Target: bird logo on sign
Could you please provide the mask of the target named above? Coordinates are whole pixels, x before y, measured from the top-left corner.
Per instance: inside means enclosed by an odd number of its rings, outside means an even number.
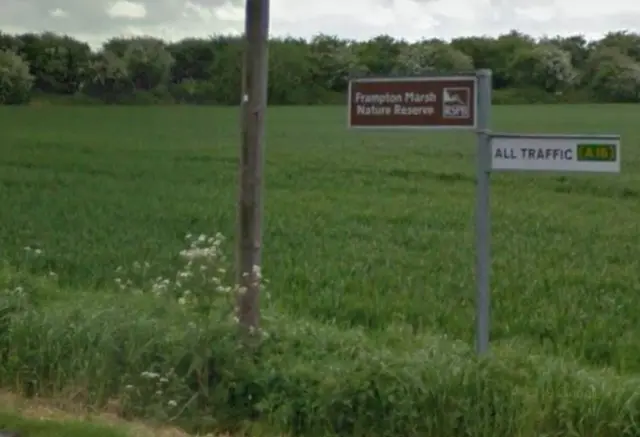
[[[470,88],[466,87],[449,87],[443,89],[442,104],[442,114],[443,118],[455,118],[457,119],[470,117],[470,97],[471,95]]]

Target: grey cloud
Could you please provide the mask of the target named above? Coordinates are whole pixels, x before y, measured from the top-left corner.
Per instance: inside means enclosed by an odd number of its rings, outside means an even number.
[[[192,12],[190,16],[184,17],[186,0],[137,0],[147,8],[147,16],[141,19],[111,18],[104,12],[114,0],[0,0],[0,30],[12,32],[39,31],[46,30],[73,35],[96,46],[102,41],[110,37],[127,33],[133,28],[139,32],[172,39],[190,36],[200,36],[240,28],[242,23],[221,21],[215,18],[200,18]],[[589,19],[573,20],[569,17],[554,17],[544,22],[515,13],[515,8],[531,6],[531,0],[490,0],[490,6],[476,16],[473,23],[434,13],[432,17],[436,23],[434,27],[425,30],[425,35],[415,36],[451,38],[456,36],[504,33],[514,28],[529,34],[586,33],[600,33],[619,28],[638,29],[640,16],[626,13]],[[336,14],[336,16],[312,17],[292,23],[272,22],[272,34],[287,34],[305,37],[321,32],[360,39],[383,33],[400,37],[397,25],[381,28],[368,25]],[[194,4],[208,9],[230,3],[243,5],[245,0],[188,0]],[[65,10],[70,16],[62,18],[53,17],[50,12],[56,9]],[[536,0],[536,6],[553,5],[557,0]],[[392,6],[397,0],[370,0],[371,2]],[[415,0],[421,3],[428,3],[436,0]]]
[[[131,20],[124,18],[111,18],[106,13],[106,9],[115,1],[111,0],[0,0],[0,29],[15,28],[21,28],[32,31],[41,31],[48,30],[72,34],[77,33],[100,33],[109,32],[116,33],[125,26],[134,25],[143,29],[147,26],[159,26],[168,24],[179,20],[187,0],[132,0],[144,4],[147,10],[147,16],[141,19]],[[189,0],[193,3],[206,7],[220,6],[229,2],[224,0]],[[68,13],[68,17],[58,18],[51,16],[51,10],[60,9]],[[233,0],[236,4],[242,0]]]
[[[88,1],[84,0],[60,0],[56,1],[42,0],[2,0],[0,7],[0,28],[16,26],[35,31],[46,30],[73,32],[82,32],[94,30],[100,30],[108,19],[103,10],[108,2],[99,0]],[[51,17],[50,11],[59,8],[71,14],[67,19]]]

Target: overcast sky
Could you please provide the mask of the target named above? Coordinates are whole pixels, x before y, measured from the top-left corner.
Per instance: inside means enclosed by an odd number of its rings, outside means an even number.
[[[514,29],[536,36],[562,34],[582,34],[592,39],[612,30],[640,31],[640,0],[356,0],[271,0],[271,35],[308,37],[321,32],[356,39],[364,39],[381,34],[412,40],[436,37],[447,39],[458,36],[473,35],[496,35]],[[125,35],[150,35],[172,40],[188,37],[204,37],[217,33],[237,33],[243,29],[243,0],[0,0],[0,30],[11,33],[48,30],[72,35],[96,46],[109,37]]]

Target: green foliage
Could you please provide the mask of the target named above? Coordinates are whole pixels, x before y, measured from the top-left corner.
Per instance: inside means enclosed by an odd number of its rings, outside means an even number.
[[[491,54],[494,55],[490,58],[489,65],[494,73],[494,86],[500,89],[514,86],[514,72],[510,69],[512,59],[516,54],[521,53],[534,48],[536,44],[533,38],[522,34],[514,30],[504,35],[499,36],[492,45],[494,46]]]
[[[604,46],[593,53],[586,63],[584,80],[588,83],[594,95],[603,101],[615,102],[619,101],[626,102],[636,102],[640,97],[640,64],[638,64],[631,58],[623,53],[619,49]]]
[[[211,78],[213,65],[217,58],[214,42],[215,41],[189,38],[170,45],[169,44],[168,49],[174,59],[171,75],[173,82],[180,83],[187,80],[196,81],[206,81]]]
[[[170,85],[170,93],[176,102],[187,104],[216,104],[218,95],[216,86],[211,82],[204,80],[197,80],[186,78],[179,83]]]
[[[610,32],[601,40],[594,44],[595,49],[605,48],[605,47],[618,49],[622,53],[630,58],[635,62],[640,62],[640,35],[623,31],[617,32]]]
[[[12,51],[6,50],[0,50],[0,104],[7,104],[11,105],[24,104],[29,102],[34,79],[34,77],[30,74],[28,65],[19,55]]]
[[[493,70],[493,86],[500,96],[496,101],[502,103],[518,103],[539,95],[538,103],[568,101],[560,95],[567,94],[595,102],[638,102],[637,84],[640,61],[640,35],[627,32],[611,32],[598,41],[588,42],[582,35],[536,39],[515,31],[496,37],[457,37],[450,42],[430,38],[412,44],[383,34],[366,41],[352,41],[320,33],[308,41],[294,38],[274,38],[270,43],[268,96],[270,104],[333,104],[344,101],[349,78],[354,76],[466,71],[473,69],[487,68]],[[112,38],[96,53],[91,53],[87,44],[68,37],[49,33],[12,36],[0,33],[0,50],[10,50],[24,57],[34,78],[34,89],[40,93],[63,95],[83,94],[107,103],[143,104],[166,103],[237,105],[240,100],[244,42],[240,37],[220,35],[205,39],[190,38],[171,43],[148,37]],[[519,90],[540,89],[540,93],[529,92],[526,96],[518,95]],[[604,68],[599,72],[595,66],[599,58],[604,58]]]
[[[127,98],[136,90],[129,68],[127,61],[122,56],[110,51],[105,51],[94,57],[90,63],[88,69],[89,78],[83,86],[82,90],[87,96],[98,98],[108,103],[118,103]]]
[[[17,41],[19,48],[17,52],[29,63],[30,70],[35,79],[34,88],[40,91],[59,94],[72,94],[78,91],[85,78],[87,66],[91,55],[89,45],[67,36],[60,36],[49,32],[41,34],[30,33],[18,36]]]
[[[577,75],[571,63],[571,54],[554,45],[550,44],[542,45],[543,44],[530,48],[525,48],[516,53],[510,65],[510,69],[513,79],[515,85],[523,87],[535,87],[546,93],[551,93],[560,92],[569,88],[576,82]]]
[[[346,92],[348,84],[348,80],[351,75],[357,75],[364,74],[369,70],[362,64],[361,64],[353,46],[335,37],[321,34],[312,38],[309,48],[309,54],[310,62],[313,66],[313,81],[322,88],[335,92]]]
[[[497,49],[496,40],[485,37],[465,37],[453,39],[450,43],[451,47],[470,57],[473,65],[477,68],[488,69],[495,69],[498,65],[498,61],[501,56]]]
[[[277,101],[282,105],[308,103],[316,103],[312,95],[314,91],[312,73],[313,75],[313,65],[307,57],[307,46],[304,40],[285,39],[281,41],[274,41],[269,48],[269,68],[268,97],[270,101]],[[238,94],[238,102],[240,97]]]
[[[583,36],[558,37],[553,38],[543,38],[539,43],[553,45],[566,52],[570,55],[571,64],[573,68],[579,71],[583,69],[585,62],[589,56],[591,49],[590,45]]]
[[[356,56],[365,71],[370,71],[380,75],[387,75],[393,73],[399,55],[406,46],[406,44],[398,41],[388,35],[382,35],[358,45],[354,48]]]
[[[399,75],[415,75],[426,74],[430,72],[447,71],[469,71],[473,70],[473,61],[471,57],[443,43],[437,42],[423,42],[416,44],[404,47],[399,54],[394,72]]]
[[[122,57],[127,66],[127,71],[130,79],[134,84],[136,90],[151,91],[162,86],[166,86],[169,81],[174,60],[171,54],[165,47],[163,42],[155,39],[145,38],[137,38],[130,41],[127,46]]]
[[[226,104],[237,105],[240,101],[243,58],[243,39],[236,37],[219,37],[212,40],[213,50],[216,55],[216,58],[210,69],[211,76],[206,79],[215,86],[215,102],[218,104]],[[205,90],[209,88],[203,87]]]

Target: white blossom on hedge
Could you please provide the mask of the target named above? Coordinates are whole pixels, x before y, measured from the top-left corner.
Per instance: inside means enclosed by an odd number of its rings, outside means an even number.
[[[398,57],[396,67],[393,73],[407,75],[418,75],[433,71],[468,71],[473,69],[473,62],[471,57],[448,45],[441,43],[425,42],[407,46],[402,49]]]
[[[24,104],[29,102],[34,81],[34,77],[30,74],[29,65],[25,60],[13,51],[5,50],[0,50],[0,104]]]

